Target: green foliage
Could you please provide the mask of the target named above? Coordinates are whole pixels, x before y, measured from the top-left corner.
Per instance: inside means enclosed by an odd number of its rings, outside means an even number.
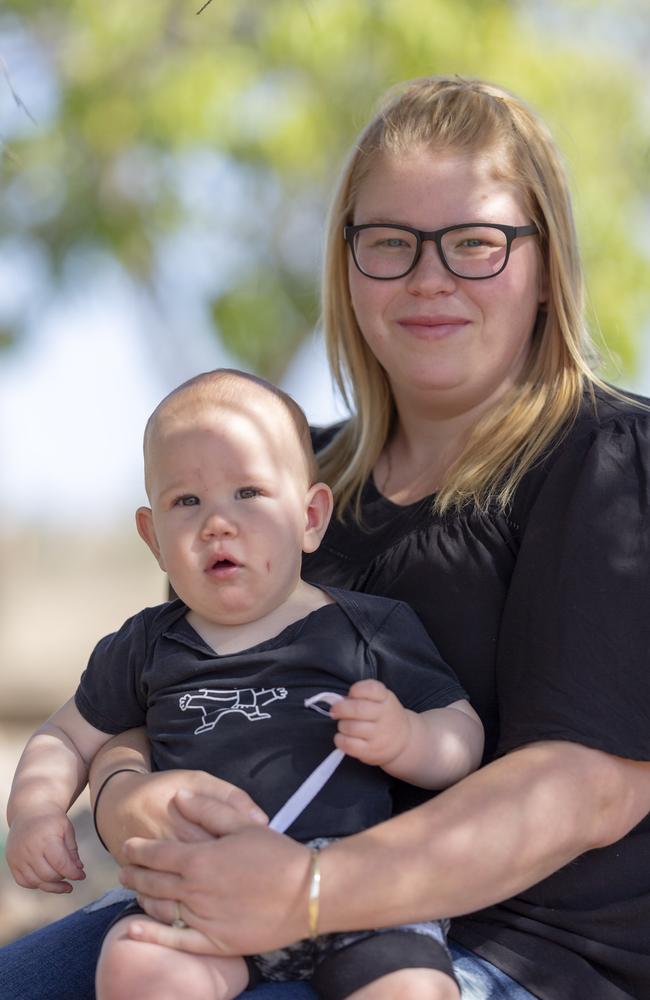
[[[542,34],[540,25],[525,17],[526,4],[493,0],[217,0],[196,17],[199,2],[161,0],[97,2],[93,0],[5,0],[0,21],[0,55],[3,29],[21,25],[47,54],[58,89],[58,107],[50,118],[6,136],[8,114],[0,122],[0,133],[11,153],[2,160],[4,233],[21,233],[45,247],[55,275],[72,249],[95,243],[110,251],[143,286],[156,292],[159,244],[185,226],[200,224],[221,237],[224,256],[214,260],[214,288],[203,290],[219,335],[248,365],[277,379],[300,340],[312,329],[317,313],[318,256],[328,193],[345,152],[386,87],[403,79],[431,73],[457,73],[491,78],[525,96],[549,122],[570,164],[596,327],[629,370],[641,326],[649,311],[650,263],[631,234],[648,189],[647,154],[650,130],[642,99],[643,81],[621,54],[582,50],[576,39]],[[256,177],[256,187],[233,206],[214,199],[189,208],[178,179],[184,158],[208,148]],[[240,253],[235,257],[228,249],[236,230]],[[592,4],[586,0],[577,5],[588,19]]]

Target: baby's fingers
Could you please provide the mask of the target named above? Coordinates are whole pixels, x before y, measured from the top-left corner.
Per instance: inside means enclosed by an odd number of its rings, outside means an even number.
[[[64,833],[64,846],[67,853],[66,866],[66,870],[59,869],[60,873],[71,878],[84,878],[83,870],[84,866],[78,852],[74,828],[70,822]],[[71,871],[67,869],[67,862],[70,862],[77,871],[82,873],[76,875]]]
[[[346,720],[372,723],[381,715],[382,703],[372,700],[360,698],[347,697],[332,707],[330,714],[331,718],[339,721]]]
[[[49,868],[46,872],[39,863],[37,870],[44,881],[51,882],[65,877],[74,880],[85,880],[85,874],[77,850],[73,831],[70,838],[66,835],[64,842],[56,838],[47,839],[42,858]]]
[[[334,737],[334,742],[337,748],[348,756],[369,764],[373,764],[377,763],[370,744],[367,740],[337,732]]]
[[[35,889],[58,894],[72,892],[72,886],[61,878],[55,870],[41,858],[38,863],[33,865],[25,863],[18,868],[13,868],[12,873],[17,884],[24,888]]]
[[[68,882],[64,880],[59,881],[41,882],[35,887],[42,891],[55,894],[66,894],[73,891],[73,886]]]
[[[354,683],[350,688],[348,692],[348,698],[353,699],[364,699],[373,702],[383,702],[389,694],[389,689],[380,681],[373,679],[366,679]]]

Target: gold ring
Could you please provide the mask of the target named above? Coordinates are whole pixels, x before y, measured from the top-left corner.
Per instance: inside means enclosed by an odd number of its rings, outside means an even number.
[[[181,913],[181,905],[179,901],[174,901],[176,917],[172,922],[171,926],[178,929],[185,929],[189,926],[187,924],[183,919]]]

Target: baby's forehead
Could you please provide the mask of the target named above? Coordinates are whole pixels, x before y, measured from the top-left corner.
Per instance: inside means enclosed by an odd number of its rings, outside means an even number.
[[[184,439],[190,435],[211,434],[224,445],[237,446],[242,455],[261,460],[266,459],[301,472],[307,463],[302,443],[294,420],[281,400],[253,385],[252,393],[247,386],[237,397],[232,394],[183,392],[164,400],[152,416],[146,429],[144,447],[145,467],[147,471]]]
[[[205,430],[219,431],[224,437],[237,434],[247,428],[253,433],[256,429],[271,439],[278,434],[286,435],[289,429],[297,437],[295,424],[283,403],[273,395],[254,386],[243,385],[236,395],[232,392],[202,392],[190,389],[169,397],[154,412],[147,428],[145,439],[161,441],[177,433]]]

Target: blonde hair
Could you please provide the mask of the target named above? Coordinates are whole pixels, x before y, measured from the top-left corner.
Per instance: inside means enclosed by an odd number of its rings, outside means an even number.
[[[584,322],[583,277],[568,186],[560,155],[547,128],[521,100],[501,88],[473,79],[432,77],[414,80],[388,93],[386,103],[360,135],[343,170],[330,210],[323,282],[323,321],[330,365],[339,389],[353,415],[319,457],[322,473],[333,488],[339,517],[352,500],[359,517],[361,488],[371,472],[387,440],[396,411],[388,378],[363,338],[352,308],[347,275],[348,262],[342,227],[351,222],[359,189],[376,158],[384,152],[400,155],[425,146],[439,152],[489,156],[496,177],[516,184],[531,221],[537,225],[548,299],[538,317],[528,358],[516,386],[477,422],[460,455],[447,472],[434,504],[439,513],[470,505],[483,510],[493,505],[506,509],[521,478],[576,417],[585,386],[604,385],[592,370],[596,355]]]
[[[317,482],[319,477],[318,465],[314,455],[309,426],[303,410],[289,394],[261,377],[234,369],[222,368],[198,374],[172,390],[157,406],[147,421],[144,434],[144,450],[146,467],[150,440],[162,414],[174,409],[175,406],[186,407],[189,396],[191,401],[198,409],[218,403],[238,403],[242,397],[242,381],[251,383],[277,400],[287,413],[296,431],[298,442],[303,454],[310,486]]]

